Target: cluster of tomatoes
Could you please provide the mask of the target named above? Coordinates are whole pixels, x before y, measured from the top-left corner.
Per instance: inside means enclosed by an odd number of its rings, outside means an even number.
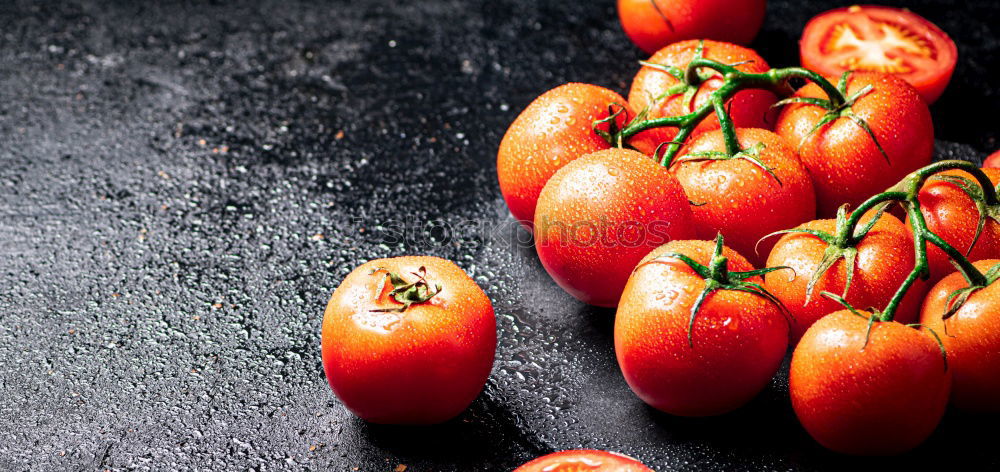
[[[625,31],[639,46],[655,54],[641,64],[627,97],[594,85],[570,83],[545,92],[520,113],[501,141],[496,164],[500,187],[512,215],[533,233],[538,257],[551,277],[572,296],[592,305],[617,308],[614,331],[616,357],[625,380],[640,399],[658,410],[681,416],[719,415],[744,405],[770,382],[789,348],[793,348],[789,389],[793,407],[804,428],[824,447],[848,454],[895,454],[916,447],[934,431],[949,402],[972,411],[994,411],[1000,394],[1000,283],[1000,201],[995,190],[1000,172],[961,161],[931,162],[935,134],[927,104],[942,93],[956,61],[955,45],[935,26],[908,11],[877,7],[852,7],[826,13],[810,22],[802,41],[803,68],[772,69],[756,51],[720,39],[745,43],[754,37],[763,17],[764,2],[619,0],[619,11]],[[454,417],[476,397],[490,372],[496,344],[495,317],[488,297],[458,266],[433,257],[405,257],[368,262],[349,274],[331,298],[323,322],[323,361],[330,385],[346,406],[365,420],[386,423],[435,423]],[[576,451],[525,465],[523,470],[541,470],[553,464],[609,464],[608,470],[649,470],[631,459],[597,451]]]

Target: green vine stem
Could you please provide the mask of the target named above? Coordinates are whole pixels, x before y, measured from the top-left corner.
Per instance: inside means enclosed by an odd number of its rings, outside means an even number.
[[[914,238],[915,262],[914,267],[895,293],[879,316],[881,321],[891,321],[903,298],[918,278],[926,279],[929,275],[929,267],[927,255],[927,243],[933,244],[944,252],[972,286],[988,285],[987,276],[980,272],[963,253],[949,244],[929,229],[921,211],[918,195],[921,188],[928,179],[936,174],[950,170],[961,170],[970,174],[982,188],[983,197],[988,206],[1000,205],[996,190],[986,174],[973,163],[959,160],[947,160],[931,164],[915,171],[902,179],[897,185],[885,192],[875,195],[859,205],[849,217],[846,224],[838,231],[837,240],[847,244],[857,243],[857,236],[868,231],[857,231],[857,227],[863,215],[871,210],[897,202],[904,206]],[[866,229],[875,224],[873,220]]]
[[[709,95],[709,99],[697,109],[687,114],[649,119],[635,119],[619,132],[611,139],[612,144],[626,142],[628,138],[646,130],[663,127],[677,127],[678,132],[675,138],[666,147],[660,162],[663,166],[669,166],[695,127],[711,113],[715,112],[721,122],[727,120],[731,121],[723,105],[738,92],[745,89],[767,89],[773,91],[780,96],[790,95],[793,91],[788,82],[795,77],[816,83],[827,95],[829,106],[835,109],[843,106],[847,101],[845,95],[835,86],[819,74],[804,68],[796,67],[773,69],[763,73],[748,73],[740,71],[736,67],[696,56],[689,64],[683,75],[683,80],[689,85],[697,85],[702,81],[697,72],[703,68],[713,69],[723,75],[723,84]],[[738,146],[731,147],[735,139],[735,132],[732,136],[726,135],[727,150],[731,154],[738,152]]]

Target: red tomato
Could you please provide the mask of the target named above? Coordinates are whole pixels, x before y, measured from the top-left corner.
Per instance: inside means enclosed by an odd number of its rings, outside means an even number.
[[[947,34],[932,23],[909,10],[878,6],[855,6],[827,11],[814,18],[807,24],[800,42],[801,59],[803,66],[826,76],[838,76],[846,70],[871,71],[895,74],[913,85],[927,103],[933,103],[941,94],[950,80],[957,61],[957,50],[955,44]]]
[[[909,84],[891,75],[865,72],[850,73],[847,90],[849,97],[871,84],[873,88],[857,100],[849,109],[859,118],[865,121],[888,157],[883,155],[872,138],[855,120],[843,115],[812,132],[827,112],[823,107],[809,104],[790,104],[785,107],[779,116],[775,131],[793,146],[797,146],[801,161],[809,171],[815,184],[819,215],[824,218],[834,215],[839,206],[846,203],[856,206],[869,197],[895,184],[910,172],[930,163],[934,142],[934,132],[930,114],[926,104]],[[828,98],[817,85],[811,83],[795,93],[797,97]]]
[[[918,194],[922,214],[929,229],[964,254],[972,247],[967,256],[972,260],[991,258],[1000,258],[1000,223],[987,217],[978,240],[975,239],[979,213],[974,202],[966,193],[953,183],[932,179],[926,181]],[[930,284],[955,271],[947,255],[935,245],[927,243],[928,261],[930,268]],[[1000,182],[1000,169],[983,169],[995,186]],[[956,170],[937,174],[963,177],[976,182],[970,174]]]
[[[997,151],[985,158],[983,164],[982,168],[1000,168],[1000,151]]]
[[[758,265],[763,263],[776,239],[766,239],[756,248],[757,241],[768,234],[791,227],[816,218],[815,198],[812,180],[795,153],[780,137],[770,131],[758,129],[740,129],[737,133],[742,148],[752,150],[759,146],[759,150],[746,153],[749,158],[721,160],[686,160],[694,158],[693,153],[725,152],[725,144],[721,130],[712,131],[701,135],[689,143],[671,169],[678,179],[689,199],[696,204],[691,207],[695,222],[703,235],[722,233],[729,245]],[[770,168],[770,174],[761,167]]]
[[[633,458],[616,453],[594,450],[567,450],[549,454],[535,459],[517,468],[513,472],[653,472],[652,470]]]
[[[490,300],[468,275],[452,262],[435,257],[409,256],[367,262],[351,272],[334,292],[326,308],[322,330],[322,359],[329,384],[346,407],[363,419],[376,423],[399,424],[426,424],[443,422],[461,413],[481,391],[492,367],[496,342],[496,322]]]
[[[634,271],[622,295],[615,319],[615,350],[618,363],[629,386],[644,402],[661,411],[680,416],[706,416],[726,413],[747,403],[769,383],[784,358],[788,343],[788,325],[778,305],[758,295],[736,290],[717,290],[710,293],[698,310],[689,339],[689,321],[692,308],[706,285],[706,280],[681,260],[663,255],[671,252],[683,254],[703,265],[708,265],[713,256],[714,243],[706,241],[673,241],[651,252]],[[744,257],[725,247],[722,254],[727,258],[730,271],[749,271],[754,269]],[[746,280],[753,283],[762,282],[758,276]]]
[[[618,0],[617,4],[618,14],[624,30],[632,42],[649,54],[669,44],[686,39],[709,39],[747,45],[757,34],[763,22],[766,6],[766,0]]]
[[[557,172],[542,190],[535,215],[535,246],[542,264],[557,283],[575,297],[587,303],[608,307],[616,306],[629,275],[635,266],[649,251],[670,240],[693,238],[695,233],[687,198],[675,178],[664,168],[638,152],[616,148],[592,153],[571,162]]]
[[[765,287],[786,305],[793,316],[791,335],[792,344],[796,343],[809,326],[825,315],[840,308],[838,303],[820,295],[824,290],[839,295],[844,293],[847,271],[845,259],[839,259],[819,278],[807,303],[807,286],[824,257],[829,245],[813,234],[791,233],[782,236],[774,246],[767,260],[767,267],[789,266],[793,269],[765,274]],[[914,267],[914,254],[913,243],[906,227],[891,214],[883,214],[877,223],[855,247],[857,252],[851,284],[845,298],[854,307],[883,309]],[[910,322],[915,319],[927,285],[919,279],[907,293],[897,311],[897,321]],[[810,221],[797,228],[835,234],[835,220]],[[862,224],[870,221],[871,215],[867,215],[861,219]]]
[[[707,69],[700,70],[704,77],[689,105],[683,93],[664,96],[667,91],[682,82],[666,71],[645,64],[634,77],[628,97],[628,101],[636,112],[649,108],[648,119],[688,114],[708,102],[710,94],[722,86],[723,78],[718,72]],[[714,41],[689,40],[672,44],[660,50],[646,61],[650,63],[675,67],[683,71],[702,47],[702,57],[727,64],[739,64],[735,68],[747,73],[762,73],[771,69],[765,60],[753,50],[732,44]],[[758,89],[748,89],[736,93],[726,104],[736,128],[770,128],[774,121],[771,107],[778,98],[770,91]],[[638,134],[630,140],[629,144],[644,153],[651,155],[660,143],[671,141],[677,134],[677,128],[666,127],[648,130]],[[718,118],[712,113],[695,128],[692,136],[719,128]]]
[[[944,357],[934,337],[897,322],[874,322],[866,343],[870,312],[861,311],[859,316],[846,309],[826,315],[809,329],[793,352],[789,377],[789,391],[795,413],[808,433],[822,445],[836,452],[859,455],[888,455],[902,453],[919,445],[933,432],[945,411],[951,383],[951,373],[946,370]]]
[[[956,272],[946,277],[931,289],[922,308],[921,323],[939,335],[947,351],[949,367],[953,374],[952,404],[964,409],[983,412],[1000,412],[1000,405],[997,401],[1000,397],[1000,283],[994,283],[973,293],[957,312],[946,320],[941,319],[949,306],[948,299],[953,292],[969,286],[961,274]],[[999,263],[1000,258],[975,262],[975,266],[984,273]]]
[[[548,179],[560,168],[570,161],[588,153],[611,147],[609,143],[592,130],[592,122],[609,117],[609,106],[615,105],[615,111],[628,104],[623,97],[608,89],[588,84],[570,83],[552,89],[534,100],[513,122],[502,139],[497,156],[497,173],[501,191],[513,216],[527,228],[531,228],[538,196]],[[622,113],[615,122],[622,128],[631,114]],[[605,123],[601,128],[606,132],[609,127]]]

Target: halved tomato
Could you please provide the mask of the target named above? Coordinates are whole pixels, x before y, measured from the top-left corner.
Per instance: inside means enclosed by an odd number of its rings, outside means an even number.
[[[957,48],[949,36],[934,24],[909,10],[877,6],[854,6],[828,11],[815,17],[807,24],[800,42],[801,61],[803,66],[829,77],[838,77],[846,70],[874,71],[898,75],[916,88],[925,101],[932,103],[939,97],[950,80],[957,61]]]

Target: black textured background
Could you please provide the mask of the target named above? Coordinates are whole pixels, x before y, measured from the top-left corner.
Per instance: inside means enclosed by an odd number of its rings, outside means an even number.
[[[612,2],[477,0],[393,2],[260,1],[252,4],[82,1],[54,3],[2,0],[0,12],[0,470],[259,469],[387,471],[507,470],[543,452],[574,447],[615,449],[638,457],[658,470],[725,470],[961,467],[1000,469],[994,434],[973,434],[973,428],[995,427],[996,418],[950,414],[934,437],[911,455],[879,460],[844,458],[825,452],[808,438],[793,417],[782,377],[749,406],[722,418],[691,420],[656,414],[632,395],[619,374],[612,351],[612,311],[584,307],[553,285],[507,213],[495,180],[495,154],[501,135],[520,109],[541,92],[567,81],[592,82],[624,92],[642,54],[620,32]],[[496,365],[485,391],[466,413],[450,423],[430,428],[376,427],[346,413],[325,383],[319,355],[320,322],[327,297],[343,276],[365,259],[423,252],[453,259],[476,279],[495,302],[500,336]],[[997,2],[923,2],[904,2],[945,29],[958,42],[961,58],[953,83],[933,109],[942,154],[975,159],[998,146],[995,122],[980,118],[1000,109],[990,69],[998,64]],[[806,20],[837,2],[771,1],[764,29],[753,46],[775,67],[797,63],[797,37]],[[482,230],[448,231],[473,220]]]

